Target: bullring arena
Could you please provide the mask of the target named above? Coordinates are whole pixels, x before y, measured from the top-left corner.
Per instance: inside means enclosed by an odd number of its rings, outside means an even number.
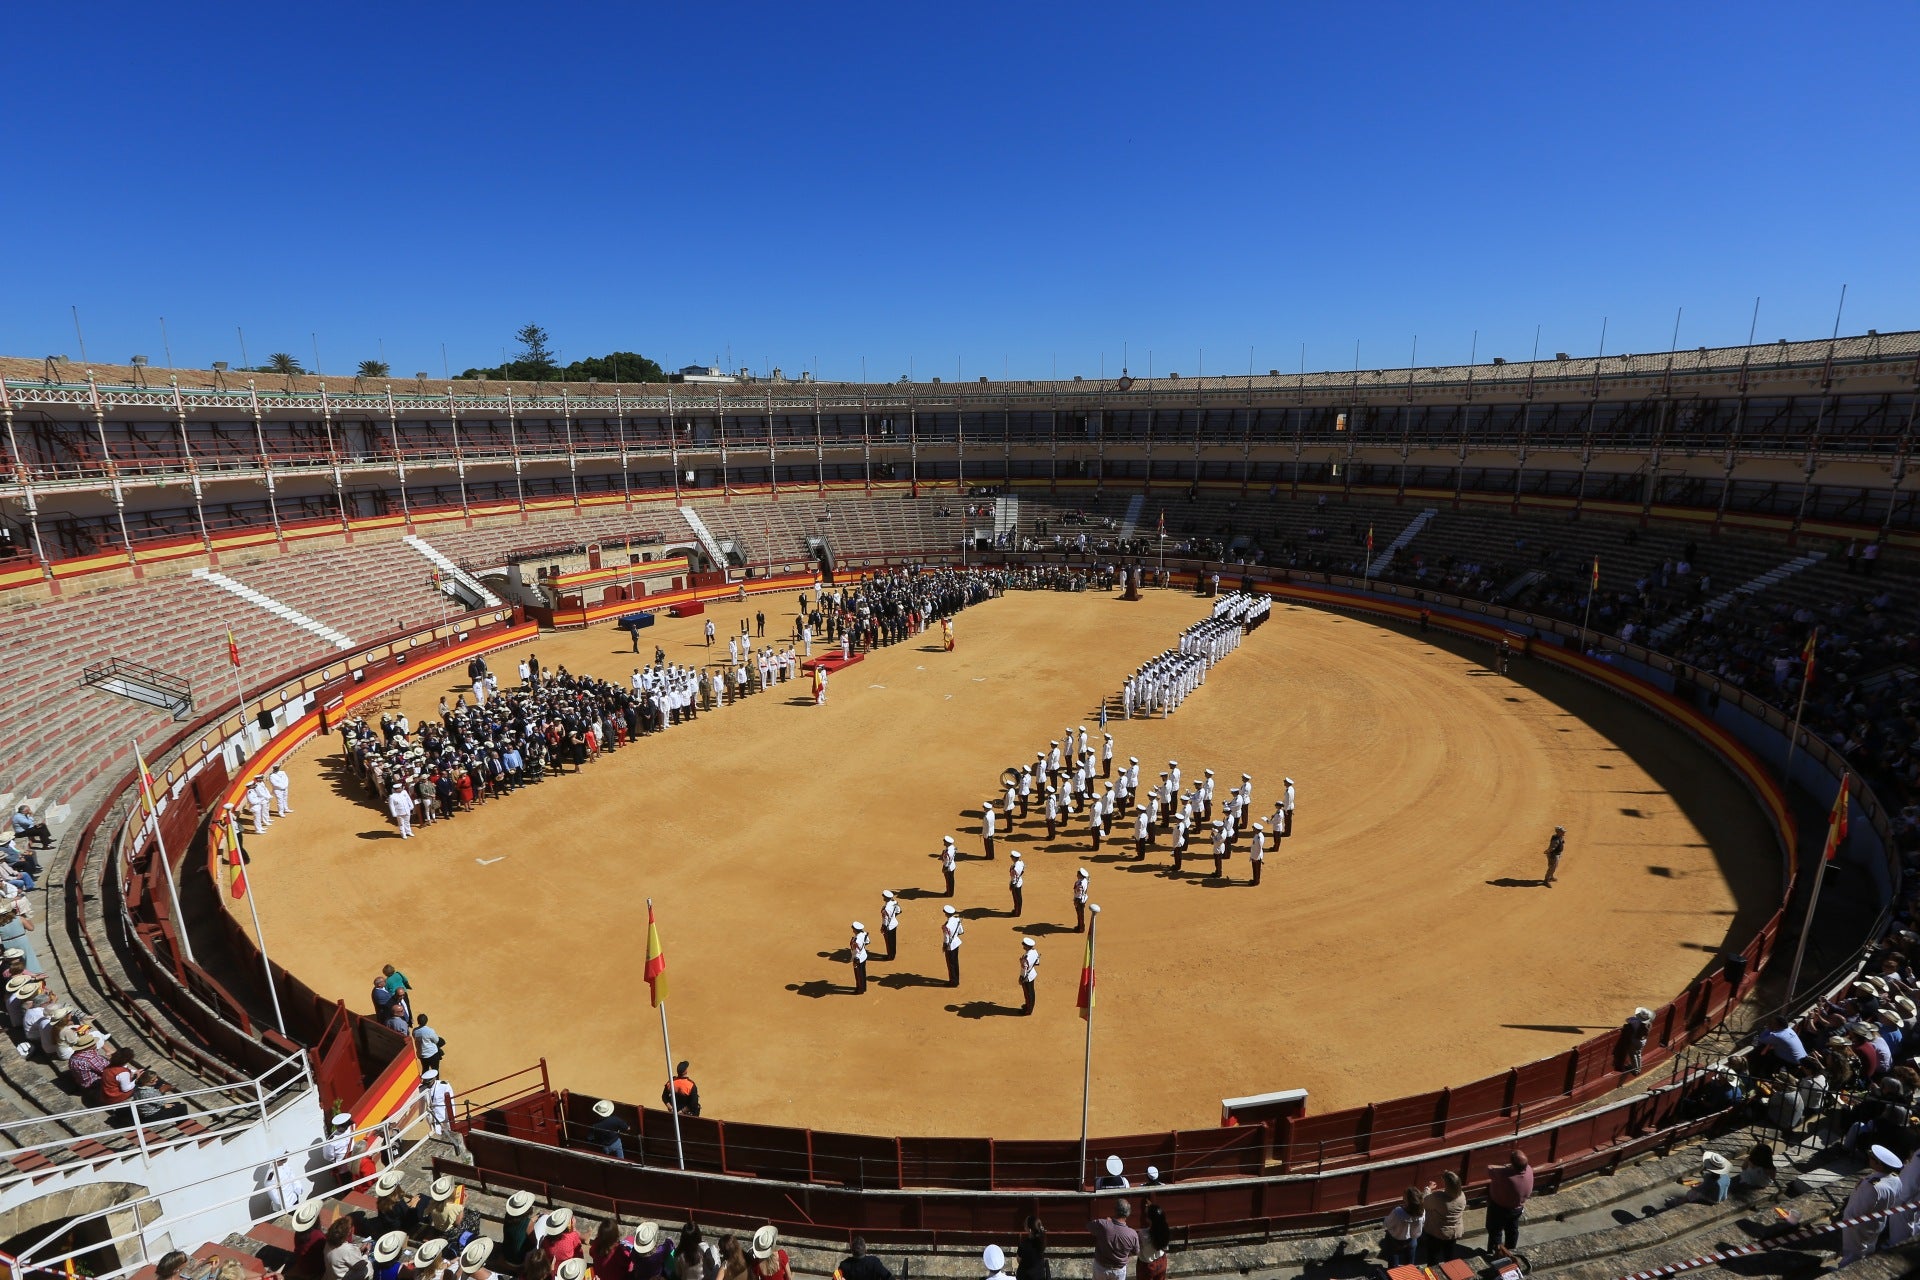
[[[1492,673],[1489,654],[1298,606],[1252,635],[1171,718],[1111,721],[1119,762],[1255,777],[1263,814],[1286,775],[1302,788],[1301,822],[1254,890],[1242,846],[1223,885],[1201,865],[1172,880],[1166,840],[1141,864],[1124,834],[1095,856],[1081,818],[1049,842],[1036,809],[986,862],[977,831],[1001,768],[1089,719],[1134,668],[1207,611],[1184,590],[1126,603],[1112,593],[1013,592],[960,614],[956,652],[941,653],[937,630],[876,652],[832,684],[824,707],[797,682],[667,731],[587,767],[420,831],[407,846],[359,787],[341,788],[339,756],[318,742],[295,756],[295,814],[257,843],[253,874],[277,958],[324,990],[351,991],[398,959],[474,1082],[526,1067],[525,1020],[565,1025],[569,1009],[595,1008],[589,1024],[543,1048],[554,1076],[585,1092],[642,1098],[657,1090],[659,1028],[636,980],[645,955],[645,900],[655,901],[670,948],[675,1052],[696,1061],[708,1111],[749,1121],[846,1131],[1054,1138],[1078,1132],[1082,1038],[1074,1001],[1082,955],[1070,905],[1074,872],[1089,867],[1101,907],[1095,1132],[1205,1127],[1223,1098],[1305,1087],[1316,1110],[1351,1106],[1474,1078],[1617,1025],[1635,1006],[1685,986],[1763,921],[1779,868],[1757,805],[1683,734],[1576,680],[1534,672],[1539,687]],[[877,924],[881,888],[907,892],[901,956],[856,1000],[844,956],[848,921]],[[625,635],[603,626],[533,645],[543,663],[620,679],[631,664]],[[947,989],[939,950],[940,836],[952,833],[963,853],[955,901],[969,918],[960,990]],[[1041,943],[1045,980],[1036,1018],[1016,1021],[1020,936]],[[682,665],[708,659],[701,619],[684,618],[645,634]],[[410,685],[401,709],[417,722],[466,688],[457,678]],[[1558,823],[1573,835],[1567,872],[1551,892],[1539,886],[1547,837]],[[794,596],[709,608],[722,636],[768,605],[790,615]],[[1008,849],[1027,853],[1024,918],[1008,919]],[[1443,1056],[1354,1050],[1409,1041],[1448,1045]]]
[[[258,1272],[286,1260],[293,1199],[364,1219],[384,1165],[414,1191],[451,1177],[493,1237],[513,1191],[590,1218],[782,1231],[804,1273],[828,1275],[855,1233],[928,1274],[967,1276],[1038,1211],[1066,1256],[1081,1250],[1111,1154],[1178,1228],[1183,1273],[1362,1274],[1379,1254],[1379,1220],[1405,1191],[1455,1173],[1476,1205],[1516,1144],[1539,1177],[1522,1247],[1530,1271],[1595,1278],[1694,1257],[1745,1231],[1770,1262],[1836,1246],[1832,1224],[1865,1159],[1846,1131],[1869,1098],[1864,1080],[1816,1116],[1753,1098],[1796,1096],[1755,1035],[1778,1012],[1838,1071],[1872,996],[1857,974],[1909,968],[1900,880],[1911,818],[1900,726],[1920,524],[1906,477],[1882,462],[1912,445],[1920,336],[1877,335],[1758,348],[1429,370],[1385,403],[1345,376],[933,386],[437,385],[355,388],[292,375],[268,388],[182,371],[176,391],[106,367],[77,382],[36,362],[0,361],[12,480],[0,493],[15,552],[0,567],[19,674],[0,712],[9,799],[48,827],[28,943],[46,992],[179,1089],[181,1110],[131,1118],[33,1047],[7,1061],[6,1252],[31,1274],[73,1258],[100,1277],[135,1276],[176,1241]],[[523,656],[623,685],[637,663],[701,664],[755,612],[782,643],[800,595],[949,570],[1012,588],[957,613],[953,653],[934,629],[862,653],[815,706],[806,680],[779,685],[400,838],[341,755],[343,720],[431,722],[482,657],[510,691]],[[1244,842],[1216,880],[1205,856],[1174,877],[1164,835],[1138,863],[1120,826],[1097,854],[1078,816],[1053,840],[1029,817],[981,857],[981,809],[1006,769],[1083,723],[1098,744],[1103,703],[1119,760],[1252,780],[1260,817],[1294,778],[1298,821],[1251,886]],[[1125,676],[1210,612],[1214,576],[1275,606],[1170,717],[1125,719],[1114,699]],[[407,1037],[372,1016],[370,979],[395,964],[447,1043],[442,1094]],[[703,1113],[661,1110],[668,1058],[643,976],[649,898],[665,945],[673,1058],[691,1060]],[[1675,1185],[1765,1142],[1792,1166],[1754,1195],[1668,1207]],[[1084,867],[1101,910],[1084,1152],[1080,1146],[1086,1039],[1070,890]],[[941,986],[939,840],[953,834],[966,936],[959,987]],[[256,832],[242,792],[284,763],[293,812]],[[1779,437],[1822,439],[1817,476],[1743,431],[1762,418]],[[872,988],[855,996],[845,952],[852,920],[873,933]],[[1653,428],[1690,483],[1661,489],[1639,473]],[[1019,1017],[1021,938],[1042,952],[1035,1016]],[[903,901],[899,959],[880,960],[881,890]],[[333,1113],[373,1152],[342,1167],[325,1142]],[[1024,914],[1008,915],[1007,852],[1027,854]],[[1540,884],[1554,827],[1568,836],[1558,883]],[[245,848],[242,889],[222,813],[233,803]],[[591,1129],[604,1109],[627,1131],[618,1153]],[[1475,1209],[1461,1248],[1493,1268]],[[1117,571],[1165,579],[1124,600]]]

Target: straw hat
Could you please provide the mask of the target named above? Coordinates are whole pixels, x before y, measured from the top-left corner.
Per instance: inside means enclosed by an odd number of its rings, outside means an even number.
[[[460,1257],[460,1269],[462,1273],[470,1273],[484,1269],[494,1247],[494,1243],[491,1238],[483,1236],[474,1240],[462,1250]]]
[[[527,1214],[532,1208],[534,1203],[534,1196],[529,1192],[523,1190],[515,1192],[507,1199],[505,1209],[508,1216],[519,1216]]]
[[[614,1111],[614,1102],[603,1099],[598,1101],[592,1106],[593,1115],[602,1118],[610,1117]]]
[[[445,1253],[448,1243],[445,1238],[435,1238],[422,1243],[415,1252],[414,1261],[416,1266],[425,1266],[440,1261]]]
[[[550,1212],[546,1218],[547,1234],[553,1235],[564,1234],[571,1227],[573,1220],[573,1212],[570,1208],[560,1207]]]
[[[300,1202],[293,1211],[291,1217],[292,1226],[295,1231],[306,1231],[316,1224],[321,1207],[318,1201],[308,1199]]]
[[[402,1171],[398,1169],[388,1169],[380,1174],[373,1184],[373,1192],[376,1198],[384,1197],[392,1194],[399,1188],[402,1176]]]
[[[750,1251],[754,1259],[763,1261],[774,1256],[779,1240],[777,1229],[770,1224],[758,1228],[754,1233],[751,1240]]]
[[[373,1261],[383,1264],[396,1260],[407,1243],[407,1234],[402,1230],[393,1230],[382,1235],[377,1239],[372,1252]]]
[[[428,1195],[434,1202],[443,1202],[452,1198],[455,1191],[455,1182],[451,1176],[442,1176],[435,1179],[430,1185]]]
[[[587,1269],[587,1263],[585,1259],[576,1257],[568,1259],[561,1263],[556,1272],[557,1280],[583,1280]]]
[[[658,1240],[660,1230],[658,1224],[652,1221],[643,1221],[634,1230],[632,1239],[636,1248],[643,1252],[652,1250]]]
[[[1702,1167],[1704,1172],[1711,1176],[1724,1176],[1731,1172],[1731,1163],[1725,1156],[1715,1152],[1709,1151],[1702,1156]]]

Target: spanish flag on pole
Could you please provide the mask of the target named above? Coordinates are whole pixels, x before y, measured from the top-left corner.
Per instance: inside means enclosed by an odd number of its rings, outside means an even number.
[[[1829,822],[1829,830],[1824,853],[1825,861],[1830,863],[1837,858],[1840,846],[1848,832],[1848,811],[1850,784],[1850,775],[1843,775]]]
[[[230,886],[230,895],[236,899],[244,898],[248,893],[244,866],[246,858],[241,844],[236,815],[230,806],[223,816],[216,819],[213,828],[213,835],[219,843],[222,858],[231,871]]]
[[[1076,1002],[1077,1007],[1083,1020],[1091,1021],[1092,1013],[1096,1000],[1096,978],[1093,933],[1090,929],[1088,936]]]
[[[157,815],[157,784],[136,742],[134,749],[140,781],[143,805],[149,817]]]
[[[230,664],[237,669],[241,666],[241,659],[233,631],[229,628],[226,633],[227,649]]]
[[[1590,589],[1597,590],[1599,579],[1599,564],[1597,554],[1592,561],[1590,581]]]
[[[1804,668],[1803,679],[1803,684],[1810,684],[1813,677],[1816,665],[1816,654],[1818,630],[1816,626],[1810,633],[1803,649]]]
[[[647,948],[643,975],[650,989],[652,1007],[658,1008],[666,996],[664,952],[651,904],[648,909]]]

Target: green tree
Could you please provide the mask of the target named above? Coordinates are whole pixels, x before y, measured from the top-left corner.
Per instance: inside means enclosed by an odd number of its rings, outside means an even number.
[[[559,371],[549,344],[549,336],[545,328],[530,322],[515,333],[515,338],[521,345],[520,358],[512,363],[519,371],[514,376],[531,380],[551,380]]]
[[[590,357],[572,362],[561,371],[561,380],[570,382],[596,380],[610,382],[665,382],[665,373],[656,362],[638,353],[621,351],[598,357]]]
[[[362,360],[357,367],[356,376],[363,378],[384,378],[390,376],[390,367],[387,362],[376,360]]]
[[[305,370],[298,360],[289,353],[277,352],[269,355],[267,364],[263,367],[266,372],[291,375],[303,374]]]

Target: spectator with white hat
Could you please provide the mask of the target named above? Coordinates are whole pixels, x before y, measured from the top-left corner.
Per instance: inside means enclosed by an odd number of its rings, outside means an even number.
[[[419,1225],[421,1213],[421,1196],[407,1196],[401,1189],[402,1172],[398,1169],[388,1169],[380,1174],[372,1184],[372,1194],[375,1200],[375,1211],[370,1226],[380,1230],[400,1230],[410,1235]]]
[[[791,1262],[787,1251],[779,1247],[777,1229],[770,1224],[758,1228],[752,1236],[750,1252],[753,1266],[753,1273],[762,1280],[791,1280]]]
[[[317,1280],[322,1266],[325,1246],[325,1229],[319,1226],[320,1202],[308,1198],[296,1205],[291,1216],[291,1226],[294,1236],[293,1249],[284,1273],[291,1280]]]
[[[998,1244],[989,1244],[984,1249],[982,1255],[982,1263],[985,1273],[985,1280],[1010,1280],[1005,1271],[1006,1259],[1003,1249]]]
[[[624,1137],[634,1131],[624,1118],[616,1115],[614,1101],[602,1099],[594,1103],[592,1110],[596,1119],[589,1128],[590,1141],[599,1151],[616,1159],[625,1159]]]
[[[628,1274],[631,1280],[659,1280],[668,1274],[675,1252],[673,1244],[653,1221],[643,1221],[637,1225],[630,1239],[630,1257]],[[600,1280],[608,1274],[596,1265],[595,1272],[596,1280]]]
[[[461,1252],[459,1267],[461,1275],[472,1280],[488,1280],[492,1273],[488,1265],[495,1244],[490,1238],[482,1236],[471,1241]]]
[[[456,1267],[455,1259],[447,1254],[448,1242],[445,1238],[434,1238],[425,1241],[415,1250],[412,1258],[413,1280],[442,1280]]]
[[[550,1212],[543,1221],[541,1249],[555,1266],[567,1260],[583,1256],[584,1243],[580,1235],[574,1228],[574,1216],[571,1208],[559,1207]]]
[[[401,1231],[390,1231],[377,1238],[374,1244],[371,1256],[374,1280],[397,1280],[408,1241],[406,1233]]]
[[[524,1190],[515,1192],[507,1198],[503,1215],[500,1248],[504,1264],[509,1268],[517,1268],[527,1255],[532,1245],[531,1216],[535,1202],[533,1194]]]
[[[1104,1176],[1099,1177],[1094,1184],[1094,1190],[1128,1189],[1130,1184],[1123,1171],[1124,1167],[1122,1159],[1116,1154],[1110,1154],[1104,1160]]]

